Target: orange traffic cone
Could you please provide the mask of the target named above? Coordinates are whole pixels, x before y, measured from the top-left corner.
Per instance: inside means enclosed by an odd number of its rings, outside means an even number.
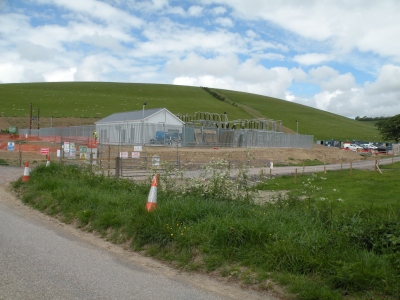
[[[152,182],[151,187],[146,205],[146,208],[149,213],[152,210],[156,209],[157,203],[157,191],[158,179],[157,174],[154,174]]]
[[[30,171],[29,164],[27,161],[25,164],[24,173],[22,178],[22,182],[26,182],[30,180],[30,176],[29,173]]]
[[[50,155],[48,155],[47,158],[46,167],[50,166]]]

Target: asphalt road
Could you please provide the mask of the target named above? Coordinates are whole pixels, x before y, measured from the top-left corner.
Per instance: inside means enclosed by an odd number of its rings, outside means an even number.
[[[102,250],[60,230],[53,228],[48,228],[47,224],[37,219],[27,219],[0,202],[0,299],[143,299],[223,299],[204,291],[147,270],[111,253]]]

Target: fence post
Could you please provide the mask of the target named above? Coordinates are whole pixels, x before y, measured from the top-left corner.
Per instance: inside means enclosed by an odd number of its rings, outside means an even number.
[[[19,146],[19,162],[21,168],[22,165],[22,154],[21,145],[21,141],[18,142]]]
[[[63,149],[62,148],[62,139],[60,142],[60,160],[59,158],[60,162],[61,163],[64,153]]]
[[[110,175],[110,165],[111,151],[111,147],[112,146],[108,145],[108,178]]]
[[[297,184],[297,168],[295,168],[294,180],[294,184]]]
[[[352,162],[350,162],[350,176],[352,176]]]
[[[120,157],[118,157],[120,156],[116,157],[116,159],[115,166],[116,164],[115,174],[116,178],[119,178],[120,172]]]

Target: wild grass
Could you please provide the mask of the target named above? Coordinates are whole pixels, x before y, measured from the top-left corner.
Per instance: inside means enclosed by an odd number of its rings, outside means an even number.
[[[0,165],[7,166],[9,165],[9,162],[7,160],[1,159],[0,160]]]
[[[392,199],[395,179],[399,178],[400,164],[388,166],[382,174],[366,171],[354,172],[351,176],[342,172],[320,173],[301,177],[304,183],[295,185],[285,177],[265,180],[254,185],[243,169],[237,178],[231,178],[224,168],[224,161],[216,161],[205,169],[199,179],[179,180],[180,176],[171,169],[161,177],[157,201],[157,209],[149,213],[145,209],[150,183],[140,183],[97,175],[73,165],[62,165],[54,163],[49,167],[40,166],[31,171],[31,179],[27,184],[17,180],[12,186],[23,193],[22,200],[40,210],[69,222],[74,222],[85,230],[94,231],[117,243],[129,243],[133,249],[169,262],[179,268],[212,272],[264,289],[274,289],[274,284],[284,285],[287,298],[294,299],[398,299],[400,295],[400,205],[397,199]],[[261,205],[254,204],[252,190],[256,189],[291,190],[288,197],[277,196]],[[379,202],[375,198],[368,180],[377,180],[381,177],[392,183],[380,189]],[[360,197],[350,191],[355,185],[359,186]],[[344,181],[354,182],[352,186]],[[376,186],[386,183],[379,181]]]

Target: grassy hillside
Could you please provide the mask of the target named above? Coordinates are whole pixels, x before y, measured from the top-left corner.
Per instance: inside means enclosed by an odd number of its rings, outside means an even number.
[[[331,139],[342,140],[364,140],[375,141],[380,140],[379,131],[374,127],[374,123],[357,121],[341,116],[302,105],[274,98],[252,94],[225,90],[216,90],[217,92],[226,96],[233,102],[250,107],[258,112],[258,115],[263,115],[267,118],[283,121],[284,126],[288,127],[295,131],[297,130],[296,119],[298,122],[298,133],[314,135],[315,140],[327,140]]]
[[[227,113],[229,120],[260,118],[282,120],[284,126],[296,132],[297,119],[299,133],[314,135],[315,140],[335,139],[340,140],[362,140],[375,141],[380,140],[379,132],[374,128],[372,123],[352,120],[344,117],[279,99],[253,94],[223,90],[213,89],[229,98],[230,101],[220,101],[201,88],[184,86],[152,84],[120,83],[88,82],[64,82],[62,83],[40,83],[0,84],[0,113],[4,116],[14,116],[18,117],[29,116],[30,102],[33,107],[33,115],[36,116],[39,107],[41,117],[55,117],[102,118],[116,112],[141,110],[144,102],[147,102],[146,109],[164,107],[175,113],[194,115],[195,112]]]
[[[61,83],[38,83],[16,84],[0,84],[0,99],[5,100],[1,102],[1,111],[6,116],[29,116],[29,105],[31,101],[35,111],[34,115],[38,115],[36,109],[40,108],[40,117],[75,117],[90,118],[97,117],[102,118],[116,112],[141,110],[144,102],[147,102],[146,109],[165,107],[175,114],[193,114],[197,111],[220,113],[227,112],[230,117],[237,118],[251,118],[251,115],[236,107],[216,100],[201,88],[171,85],[122,83],[84,82],[65,82]]]

